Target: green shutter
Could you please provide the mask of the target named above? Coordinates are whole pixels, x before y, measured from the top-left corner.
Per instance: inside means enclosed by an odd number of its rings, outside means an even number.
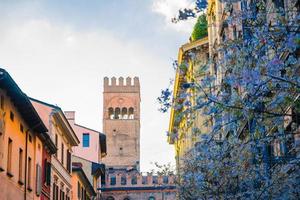
[[[50,162],[46,162],[46,184],[49,186],[51,183],[51,163]]]

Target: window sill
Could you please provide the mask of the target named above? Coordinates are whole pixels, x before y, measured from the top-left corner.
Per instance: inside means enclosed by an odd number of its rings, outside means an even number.
[[[27,187],[27,190],[30,192],[32,192],[32,188],[30,187],[31,186]]]
[[[9,172],[5,173],[7,174],[7,177],[8,175],[11,179],[14,175]]]
[[[22,186],[23,184],[24,186],[24,182],[20,180],[19,179],[18,184]]]

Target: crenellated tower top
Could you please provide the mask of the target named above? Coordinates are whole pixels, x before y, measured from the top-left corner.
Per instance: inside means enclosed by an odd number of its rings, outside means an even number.
[[[127,77],[124,81],[124,78],[123,77],[119,77],[118,79],[115,77],[110,78],[106,77],[104,77],[104,92],[111,92],[115,93],[116,92],[128,92],[132,93],[139,92],[140,90],[140,86],[139,79],[138,77],[134,77],[133,80],[131,77]]]
[[[108,168],[120,169],[133,168],[139,170],[140,160],[140,87],[139,78],[137,77],[132,78],[128,77],[127,78],[119,77],[120,78],[112,77],[113,78],[104,77],[103,104],[103,131],[106,135],[107,143],[107,156],[102,160]]]

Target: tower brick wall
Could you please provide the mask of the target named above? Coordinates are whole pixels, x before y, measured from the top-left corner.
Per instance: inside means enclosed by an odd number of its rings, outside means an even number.
[[[110,79],[106,77],[104,79],[103,102],[103,131],[106,135],[107,139],[107,155],[103,160],[107,167],[122,168],[135,167],[139,170],[140,156],[140,86],[138,77],[134,77],[133,80],[129,77],[125,79],[121,77],[117,80],[114,76]]]

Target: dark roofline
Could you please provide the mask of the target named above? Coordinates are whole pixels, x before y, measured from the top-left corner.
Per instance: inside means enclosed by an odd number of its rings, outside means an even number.
[[[85,126],[74,123],[74,125],[79,126],[79,127],[87,129],[91,131],[96,132],[100,134],[102,133],[98,131],[90,128],[86,127]]]
[[[92,194],[92,196],[96,196],[97,195],[94,189],[86,175],[81,167],[78,167],[72,166],[72,172],[73,172],[77,173],[76,172],[81,174],[84,182],[87,183],[88,188],[86,189],[89,189]]]
[[[47,103],[43,101],[36,99],[32,97],[28,97],[29,99],[37,102],[45,105],[56,109],[62,110],[60,107],[52,104]]]
[[[101,163],[98,163],[92,162],[92,175],[97,177],[101,176],[105,176],[105,164]]]
[[[85,158],[72,154],[72,157],[76,157],[88,162],[92,163],[93,162]]]
[[[13,101],[15,106],[21,115],[22,117],[29,127],[31,129],[36,132],[40,133],[44,133],[48,131],[48,130],[41,119],[37,112],[31,103],[27,95],[24,93],[22,91],[6,70],[0,68],[0,88],[2,88],[7,91],[7,95],[10,96],[12,102]]]

